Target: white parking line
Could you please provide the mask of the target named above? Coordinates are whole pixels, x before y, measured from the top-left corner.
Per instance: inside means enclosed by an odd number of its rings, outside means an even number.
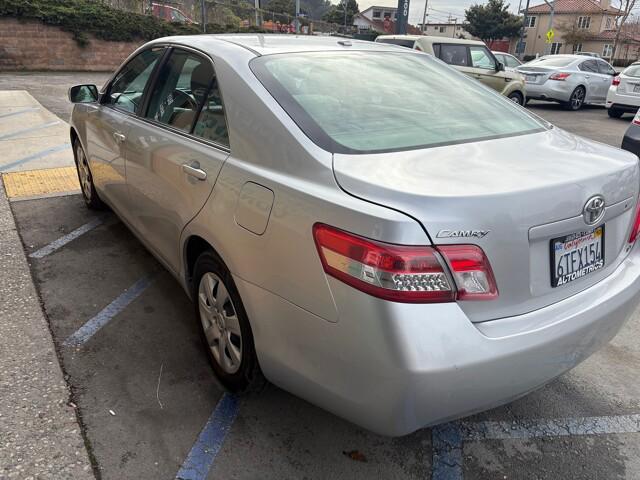
[[[50,254],[77,238],[87,232],[102,224],[105,219],[102,217],[98,217],[79,227],[68,234],[61,237],[29,255],[32,258],[42,258]]]

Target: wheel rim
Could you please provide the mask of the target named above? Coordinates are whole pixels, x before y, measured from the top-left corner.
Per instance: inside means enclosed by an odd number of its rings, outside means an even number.
[[[91,183],[91,177],[88,162],[81,147],[79,145],[76,150],[77,156],[77,168],[78,170],[81,188],[84,195],[87,200],[91,200],[91,190],[92,192]]]
[[[222,281],[215,273],[207,272],[200,280],[198,295],[199,312],[202,326],[208,346],[215,360],[225,373],[232,374],[237,372],[241,364],[243,348],[241,331],[236,309],[226,287]]]
[[[514,94],[510,97],[509,97],[511,101],[515,103],[520,105],[522,103],[519,96]]]
[[[574,91],[571,98],[572,106],[575,108],[579,108],[582,104],[584,97],[584,91],[580,88],[575,91]]]

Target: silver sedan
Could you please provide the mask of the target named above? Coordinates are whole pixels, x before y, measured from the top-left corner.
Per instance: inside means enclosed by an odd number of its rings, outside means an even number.
[[[547,55],[531,61],[515,69],[524,75],[527,89],[527,98],[560,102],[571,110],[579,110],[583,104],[605,104],[607,93],[616,73],[612,66],[603,59],[589,57],[581,55]]]
[[[528,393],[578,364],[610,340],[629,317],[640,297],[640,250],[635,241],[640,227],[637,210],[640,176],[636,155],[565,133],[426,54],[383,44],[331,38],[255,35],[201,36],[158,39],[138,49],[100,90],[88,84],[72,88],[71,135],[84,199],[90,208],[111,207],[174,276],[194,302],[194,313],[216,376],[230,391],[248,391],[268,380],[340,416],[381,434],[400,435],[433,424],[496,406]]]

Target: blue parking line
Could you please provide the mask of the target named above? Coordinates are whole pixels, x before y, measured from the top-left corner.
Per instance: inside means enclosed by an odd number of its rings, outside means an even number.
[[[462,431],[458,422],[450,422],[432,427],[432,480],[462,480],[462,467],[463,463],[462,450],[463,444]]]
[[[102,224],[105,219],[102,217],[98,217],[77,228],[71,232],[59,238],[29,255],[29,257],[40,259],[50,254],[77,238],[87,232]]]
[[[63,345],[79,347],[87,341],[102,328],[110,322],[110,320],[123,310],[134,300],[141,295],[152,282],[152,277],[146,276],[137,281],[132,286],[119,296],[92,318],[88,321],[78,330],[64,341]]]
[[[23,114],[24,113],[31,112],[39,110],[39,107],[28,107],[30,108],[26,108],[19,110],[2,114],[0,114],[0,119]]]
[[[0,170],[5,171],[14,167],[21,164],[37,159],[45,157],[51,154],[71,148],[71,145],[68,143],[57,145],[58,146],[51,147],[14,161],[10,163],[4,165],[0,165]]]
[[[237,415],[239,408],[239,400],[233,395],[225,393],[220,400],[204,427],[176,476],[176,480],[205,480],[224,441]]]
[[[57,121],[47,122],[47,123],[31,127],[24,129],[14,131],[0,136],[0,140],[4,140],[10,138],[20,135],[24,133],[27,133],[50,127],[61,123],[58,119]]]

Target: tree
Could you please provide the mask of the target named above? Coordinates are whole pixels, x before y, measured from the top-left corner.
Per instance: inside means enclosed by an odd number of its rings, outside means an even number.
[[[613,63],[616,57],[617,50],[619,45],[620,36],[629,17],[632,11],[635,6],[636,0],[621,0],[621,9],[622,14],[619,18],[615,36],[611,58],[611,62]]]
[[[572,52],[576,50],[577,45],[581,44],[588,39],[590,35],[588,30],[579,28],[576,22],[571,23],[565,23],[558,26],[557,29],[562,35],[562,38],[565,44],[572,46]]]
[[[506,37],[510,38],[518,36],[522,25],[522,19],[508,11],[509,5],[505,5],[503,0],[489,0],[485,5],[477,4],[472,6],[465,11],[466,24],[463,28],[472,35],[488,42]]]
[[[295,0],[270,0],[264,8],[271,12],[283,14],[291,16],[295,16]]]
[[[332,5],[323,18],[327,22],[344,25],[345,19],[345,1],[346,1],[346,8],[347,12],[346,21],[347,26],[353,25],[353,18],[359,11],[359,7],[357,1],[355,0],[342,0],[338,5]]]

